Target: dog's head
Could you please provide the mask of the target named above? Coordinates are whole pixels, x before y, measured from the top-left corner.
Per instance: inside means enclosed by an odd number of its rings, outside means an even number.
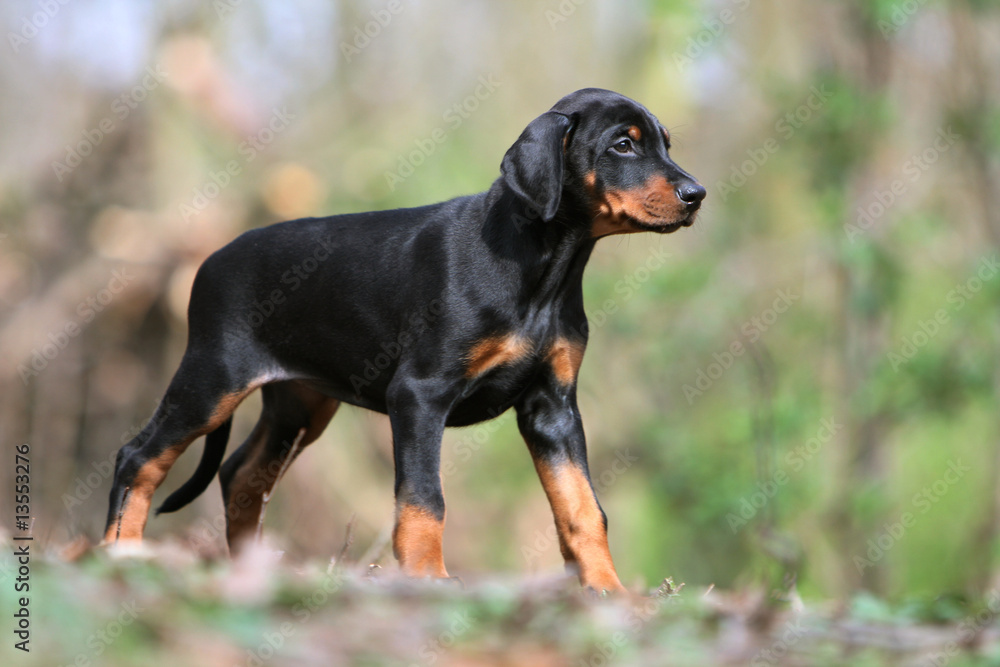
[[[673,162],[669,156],[670,134],[650,112],[637,102],[612,91],[589,88],[566,95],[549,111],[532,121],[505,155],[501,167],[502,180],[510,189],[548,221],[555,217],[565,199],[573,199],[591,213],[590,232],[593,237],[642,231],[668,233],[692,224],[707,191],[696,180]]]

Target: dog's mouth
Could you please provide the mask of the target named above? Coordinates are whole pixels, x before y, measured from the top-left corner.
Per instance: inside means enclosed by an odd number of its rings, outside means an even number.
[[[630,225],[640,230],[663,234],[669,234],[677,231],[682,228],[689,227],[693,225],[697,216],[699,206],[693,206],[679,218],[668,220],[661,218],[657,219],[641,218],[631,215],[627,215],[626,217]]]
[[[592,234],[598,237],[605,235],[647,231],[662,234],[668,234],[693,224],[700,206],[700,201],[688,203],[679,199],[671,187],[643,188],[631,191],[611,190],[604,192],[598,205]]]
[[[623,211],[628,222],[639,229],[664,234],[672,233],[682,228],[692,226],[700,206],[700,201],[687,204],[679,200],[671,190],[658,189],[645,192],[638,206],[624,207]]]
[[[647,231],[662,234],[669,234],[675,232],[684,227],[690,226],[693,221],[686,219],[681,221],[673,222],[662,224],[652,224],[636,220],[629,220],[630,224],[639,231]]]

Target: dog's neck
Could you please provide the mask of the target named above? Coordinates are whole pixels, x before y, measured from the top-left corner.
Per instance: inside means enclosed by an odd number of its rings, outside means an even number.
[[[519,199],[498,180],[485,195],[482,235],[492,253],[500,260],[516,260],[521,284],[536,297],[547,298],[571,289],[579,289],[584,269],[596,241],[591,235],[590,214],[584,206],[565,196],[553,220],[546,221],[529,205]]]

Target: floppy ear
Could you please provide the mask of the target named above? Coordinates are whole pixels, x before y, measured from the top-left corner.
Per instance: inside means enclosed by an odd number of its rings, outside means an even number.
[[[504,182],[519,197],[538,211],[544,221],[552,220],[559,206],[562,190],[564,167],[564,140],[572,124],[571,118],[558,112],[548,111],[532,121],[506,153],[501,164],[501,176]]]

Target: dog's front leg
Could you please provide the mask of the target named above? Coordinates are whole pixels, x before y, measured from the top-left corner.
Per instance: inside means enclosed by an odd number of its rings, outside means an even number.
[[[445,507],[440,475],[440,452],[442,436],[451,402],[445,398],[438,381],[393,380],[387,395],[388,410],[392,428],[395,472],[396,519],[393,534],[393,550],[404,574],[413,577],[449,578],[443,560],[442,542],[445,516]]]
[[[599,593],[624,591],[614,566],[608,546],[606,517],[598,502],[589,477],[584,433],[576,401],[575,384],[570,384],[557,367],[555,373],[542,379],[523,396],[517,407],[519,429],[527,444],[554,515],[560,547],[568,569],[575,570],[583,586],[591,588]]]

